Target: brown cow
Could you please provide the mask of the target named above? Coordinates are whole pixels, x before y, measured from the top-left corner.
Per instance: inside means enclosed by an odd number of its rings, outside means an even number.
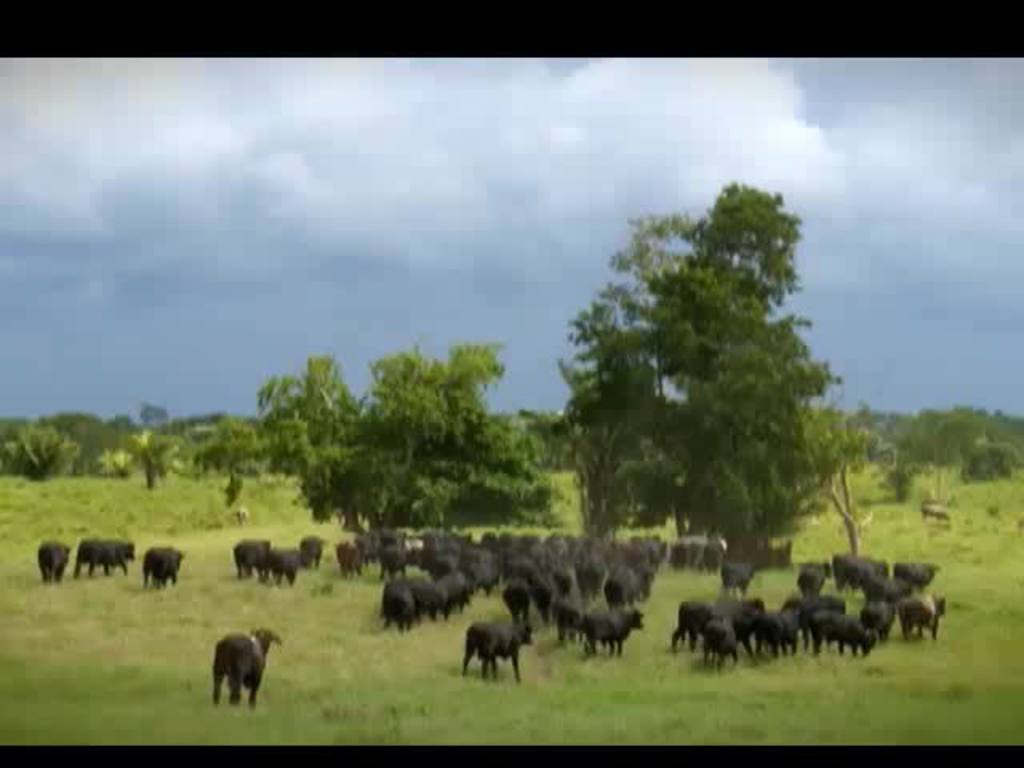
[[[908,639],[915,628],[918,630],[918,636],[922,636],[924,628],[930,628],[934,640],[936,639],[939,620],[945,613],[946,602],[944,597],[938,596],[934,598],[930,596],[920,597],[915,596],[902,599],[897,603],[897,611],[904,639]]]
[[[336,555],[341,572],[343,576],[350,576],[354,574],[361,575],[363,562],[362,554],[356,546],[348,542],[342,542],[336,545]]]

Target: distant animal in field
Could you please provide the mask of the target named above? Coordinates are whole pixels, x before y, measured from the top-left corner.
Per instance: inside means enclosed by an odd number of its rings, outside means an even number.
[[[269,629],[256,629],[247,634],[233,634],[225,636],[216,644],[213,665],[213,701],[215,705],[219,704],[221,688],[225,677],[228,681],[230,696],[229,700],[232,705],[239,705],[241,698],[242,687],[249,689],[249,707],[254,707],[265,670],[271,644],[282,644],[280,637]]]
[[[940,618],[945,615],[946,601],[944,597],[916,596],[902,599],[897,604],[896,609],[904,639],[909,639],[916,629],[919,637],[923,635],[923,629],[931,629],[933,640],[937,639],[937,633]]]
[[[469,662],[477,655],[482,661],[482,677],[486,679],[490,668],[492,680],[497,678],[497,658],[510,659],[513,666],[516,682],[521,682],[519,667],[519,651],[522,645],[532,645],[532,630],[528,622],[498,623],[478,622],[473,624],[467,629],[465,639],[465,650],[463,662],[463,677],[467,674]]]
[[[233,553],[239,579],[250,577],[256,570],[261,581],[265,581],[269,574],[269,555],[272,543],[268,540],[243,540],[235,545]]]
[[[155,587],[165,587],[168,581],[176,585],[181,563],[184,557],[184,553],[174,548],[161,547],[147,549],[143,559],[143,565],[144,587],[149,585],[151,578]]]
[[[938,502],[924,501],[921,506],[922,519],[926,520],[930,518],[950,522],[950,516],[946,508]]]
[[[724,563],[721,567],[720,572],[723,590],[728,593],[737,590],[744,596],[754,575],[754,569],[752,565],[745,563]]]
[[[302,566],[302,557],[299,549],[277,549],[271,548],[267,557],[267,565],[275,580],[276,584],[281,585],[284,578],[286,578],[290,586],[294,585],[297,574]]]
[[[41,544],[38,550],[37,558],[42,578],[44,583],[61,582],[64,571],[70,559],[70,548],[61,542],[48,541]]]
[[[336,555],[340,570],[343,576],[361,575],[362,571],[363,561],[362,555],[358,547],[353,544],[346,542],[341,542],[336,547]]]
[[[315,536],[310,536],[302,539],[299,546],[301,567],[306,568],[314,568],[319,569],[323,548],[325,542],[322,538]]]
[[[248,522],[249,518],[249,513],[246,507],[238,507],[235,512],[235,517],[236,521],[240,526],[244,525]]]
[[[88,565],[88,575],[92,577],[95,567],[99,566],[103,568],[105,575],[110,575],[111,568],[120,567],[127,576],[127,562],[135,560],[134,544],[130,541],[86,539],[81,541],[77,549],[74,576],[78,579],[82,565]]]

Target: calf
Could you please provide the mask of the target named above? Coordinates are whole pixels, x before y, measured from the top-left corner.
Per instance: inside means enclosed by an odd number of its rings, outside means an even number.
[[[908,639],[914,630],[918,630],[918,636],[923,636],[923,630],[928,627],[931,631],[933,640],[937,639],[937,632],[940,618],[945,615],[946,602],[944,597],[918,596],[901,599],[897,604],[896,611],[899,618],[904,639]]]
[[[299,546],[300,558],[300,563],[302,568],[314,568],[319,569],[322,555],[324,540],[316,536],[310,536],[302,539]]]
[[[416,617],[416,603],[411,589],[405,581],[399,580],[394,580],[387,583],[384,588],[382,598],[381,615],[385,623],[385,628],[389,627],[392,622],[396,624],[400,632],[410,629]]]
[[[38,550],[37,559],[43,582],[61,582],[64,571],[69,561],[70,548],[61,542],[48,541],[41,544]]]
[[[233,553],[239,580],[251,576],[254,570],[258,573],[260,580],[265,581],[269,575],[268,559],[272,543],[268,540],[243,540],[235,545]]]
[[[938,566],[926,563],[895,563],[893,570],[894,577],[912,585],[916,589],[922,590],[930,585],[936,574],[940,570]]]
[[[336,545],[336,556],[341,574],[347,577],[354,575],[361,575],[363,562],[363,557],[358,547],[353,544],[346,542],[342,542]]]
[[[634,629],[639,630],[643,629],[643,615],[639,610],[633,609],[627,610],[613,609],[609,611],[596,611],[585,615],[582,624],[582,630],[586,639],[585,646],[585,656],[596,654],[597,643],[608,646],[610,656],[617,651],[618,656],[622,655],[623,643]]]
[[[298,549],[277,549],[271,548],[267,557],[267,568],[274,578],[277,585],[281,585],[283,579],[287,577],[288,585],[293,586],[298,572],[301,567],[301,554]]]
[[[213,701],[215,705],[219,704],[221,687],[225,677],[227,677],[230,691],[230,703],[237,706],[240,702],[242,686],[249,689],[249,707],[254,707],[264,672],[271,644],[282,644],[281,640],[274,632],[264,629],[251,630],[250,635],[236,634],[225,636],[216,644],[213,666]]]
[[[874,630],[878,634],[880,641],[887,641],[895,616],[895,610],[891,602],[878,601],[866,604],[862,609],[860,615],[861,623],[865,628]]]
[[[754,569],[752,565],[745,563],[724,563],[721,567],[720,573],[724,592],[730,592],[735,588],[744,596],[754,575]]]
[[[529,588],[526,582],[520,579],[513,579],[507,585],[503,591],[502,596],[504,602],[512,616],[513,620],[526,622],[529,616],[530,596]]]
[[[176,585],[177,579],[184,553],[179,550],[172,548],[149,548],[144,555],[143,564],[144,587],[148,586],[151,578],[154,586],[158,588],[166,586],[168,581]]]
[[[732,622],[728,618],[715,616],[703,628],[703,640],[704,662],[706,666],[710,662],[717,661],[718,668],[722,667],[726,658],[730,656],[734,659],[734,664],[738,664],[737,640]]]
[[[488,667],[492,670],[492,679],[497,679],[497,658],[511,659],[517,683],[521,682],[519,668],[519,651],[521,646],[532,644],[532,632],[529,623],[490,623],[476,622],[467,629],[465,639],[465,653],[463,663],[463,676],[467,675],[468,665],[474,656],[478,656],[482,663],[482,677],[486,680]]]

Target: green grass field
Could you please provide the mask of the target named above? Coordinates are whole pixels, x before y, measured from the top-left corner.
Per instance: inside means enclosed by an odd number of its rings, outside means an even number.
[[[580,646],[557,647],[553,629],[540,630],[522,658],[523,683],[515,686],[510,666],[500,667],[498,684],[481,681],[478,661],[461,677],[463,631],[472,620],[507,616],[499,597],[478,597],[465,615],[422,625],[406,636],[382,629],[378,616],[380,589],[376,568],[355,582],[340,579],[331,555],[317,572],[303,572],[293,589],[236,580],[230,550],[239,537],[265,536],[292,546],[310,532],[336,542],[343,537],[336,524],[316,526],[297,504],[295,490],[287,481],[247,481],[243,499],[253,518],[243,533],[226,515],[218,482],[172,479],[151,494],[139,480],[63,479],[41,484],[0,477],[0,743],[547,743],[855,743],[1019,743],[1024,741],[1024,538],[1017,525],[1024,512],[1024,479],[955,488],[954,522],[949,528],[922,524],[916,498],[905,505],[888,504],[872,475],[857,477],[858,498],[872,510],[863,551],[886,559],[925,559],[943,566],[933,588],[948,596],[948,613],[937,640],[904,642],[897,632],[865,660],[834,652],[753,663],[742,656],[738,669],[706,672],[687,651],[670,654],[669,643],[679,600],[715,596],[719,578],[662,570],[645,610],[645,629],[629,638],[622,659],[584,659]],[[56,537],[73,546],[84,535],[131,535],[140,555],[149,545],[174,544],[187,552],[179,586],[160,592],[142,591],[139,560],[123,575],[42,585],[35,561],[38,542]],[[257,710],[212,706],[210,673],[213,645],[223,634],[261,626],[276,629],[285,642],[271,652]],[[821,559],[844,550],[845,538],[833,512],[809,522],[794,544],[794,560]],[[793,571],[758,575],[751,589],[775,608],[796,585]],[[560,477],[559,515],[568,531],[576,526],[571,478]]]

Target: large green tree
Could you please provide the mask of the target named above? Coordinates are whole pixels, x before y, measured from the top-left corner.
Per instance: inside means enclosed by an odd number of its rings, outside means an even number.
[[[799,332],[810,323],[783,312],[785,300],[799,288],[794,255],[800,236],[800,219],[784,209],[783,197],[733,183],[722,191],[711,210],[699,219],[678,215],[634,220],[631,244],[611,261],[618,276],[572,324],[571,340],[578,350],[573,365],[562,367],[571,391],[566,414],[572,427],[585,524],[593,530],[610,530],[640,511],[652,522],[665,513],[674,516],[680,532],[692,527],[726,533],[771,535],[787,532],[817,494],[806,413],[834,380],[826,364],[814,361]]]
[[[254,468],[262,456],[262,443],[255,427],[247,421],[234,417],[226,417],[217,422],[212,435],[198,448],[194,461],[204,470],[214,470],[224,472],[229,476],[225,491],[226,504],[229,508],[237,499],[243,488],[243,475],[252,474]]]
[[[79,447],[55,428],[47,425],[29,424],[16,431],[14,438],[5,442],[0,453],[0,461],[8,472],[33,480],[40,481],[62,474],[68,470],[79,451]]]

